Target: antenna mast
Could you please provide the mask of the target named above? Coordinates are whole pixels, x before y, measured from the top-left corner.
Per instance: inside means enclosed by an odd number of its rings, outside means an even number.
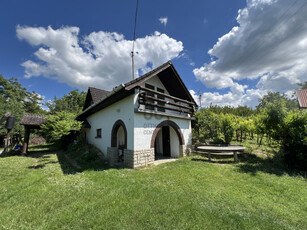
[[[135,17],[134,29],[133,40],[131,55],[132,61],[132,76],[133,80],[135,79],[134,76],[134,51],[135,39],[136,31],[137,17],[138,7],[138,3],[139,1],[137,0],[136,6]]]
[[[201,109],[201,101],[202,95],[200,90],[198,90],[198,94],[199,98],[200,107]]]

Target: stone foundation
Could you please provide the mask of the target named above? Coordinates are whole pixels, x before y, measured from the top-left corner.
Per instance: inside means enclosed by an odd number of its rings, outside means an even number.
[[[107,150],[107,157],[108,161],[111,166],[115,166],[114,165],[118,160],[118,148],[116,147],[108,147]]]
[[[135,151],[126,149],[124,153],[124,162],[126,167],[133,168],[142,167],[147,166],[154,163],[154,149],[152,148],[153,149],[137,150]]]
[[[191,155],[191,146],[189,145],[180,145],[179,148],[179,157],[183,157]]]
[[[154,163],[155,159],[154,148],[150,148],[152,149],[135,150],[135,151],[127,149],[124,150],[124,163],[126,167],[131,168],[145,167]],[[107,152],[107,158],[111,166],[114,166],[115,162],[116,164],[118,160],[118,148],[116,147],[108,147]],[[179,148],[179,157],[182,157],[191,155],[191,146],[187,145],[180,145]]]

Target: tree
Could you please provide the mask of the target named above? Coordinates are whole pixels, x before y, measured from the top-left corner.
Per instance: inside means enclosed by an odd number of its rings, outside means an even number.
[[[30,92],[26,92],[26,97],[23,103],[24,108],[27,113],[36,114],[44,114],[47,112],[41,108],[43,99],[41,96],[34,91]]]
[[[66,112],[67,111],[63,111],[61,112],[56,112],[55,114],[47,116],[46,119],[46,123],[41,126],[41,130],[42,132],[46,137],[48,141],[55,141],[60,140],[63,136],[68,135],[71,130],[80,130],[83,123],[75,120],[75,114]]]
[[[286,107],[291,110],[296,109],[298,108],[298,104],[297,99],[291,99],[287,98],[285,94],[280,94],[280,92],[268,92],[268,94],[259,99],[259,103],[256,107],[256,108],[258,112],[261,108],[265,108],[268,104],[275,103],[279,103],[284,102]]]
[[[58,112],[65,111],[71,113],[78,114],[82,111],[86,96],[86,93],[83,91],[79,92],[77,89],[72,91],[60,98],[55,97],[53,101],[49,102],[46,103],[47,108],[48,107],[51,114],[54,114]]]
[[[307,151],[306,153],[307,145],[307,112],[298,110],[296,111],[292,111],[288,113],[284,120],[283,131],[283,136],[282,141],[283,149],[285,153],[285,162],[289,167],[296,168],[302,170],[307,171]]]
[[[307,81],[303,82],[305,83],[298,83],[297,85],[301,87],[300,89],[307,89]]]
[[[23,105],[24,99],[25,101],[27,91],[22,86],[15,78],[5,79],[1,74],[0,76],[0,117],[1,117],[7,112],[11,112],[11,115],[15,117],[16,118],[15,122],[15,126],[13,132],[19,129],[19,123],[22,117],[25,112],[25,109]],[[6,129],[1,129],[0,132],[2,135],[6,133]]]
[[[16,118],[15,122],[15,126],[13,132],[18,130],[20,121],[22,117],[25,113],[30,113],[41,114],[46,112],[40,107],[42,99],[36,92],[30,92],[19,83],[17,78],[13,78],[7,79],[0,75],[0,118],[7,112],[11,112],[11,115]],[[4,134],[6,131],[2,129],[0,132],[0,134]]]

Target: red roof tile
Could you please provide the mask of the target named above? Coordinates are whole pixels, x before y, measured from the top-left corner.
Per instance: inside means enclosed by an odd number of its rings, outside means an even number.
[[[307,89],[302,89],[304,90],[298,90],[297,92],[299,104],[300,109],[301,108],[307,108]]]

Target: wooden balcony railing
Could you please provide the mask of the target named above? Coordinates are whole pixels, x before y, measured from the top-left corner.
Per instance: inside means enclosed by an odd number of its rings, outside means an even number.
[[[169,112],[166,110],[173,111],[174,111],[180,114],[193,114],[195,111],[194,103],[173,96],[160,92],[150,89],[142,87],[140,87],[139,101],[139,105],[142,105],[151,107],[153,111],[159,110],[159,111],[163,110],[164,114]],[[167,98],[172,100],[166,100]]]

